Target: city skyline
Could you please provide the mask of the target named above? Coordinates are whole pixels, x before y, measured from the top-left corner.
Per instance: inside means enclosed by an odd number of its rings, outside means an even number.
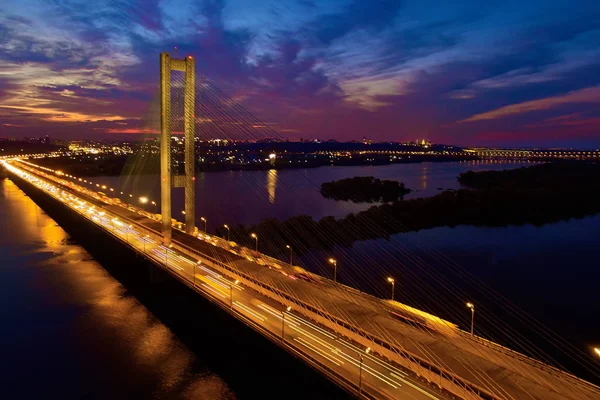
[[[304,137],[350,141],[368,137],[376,141],[408,141],[418,137],[440,143],[481,146],[597,147],[600,143],[600,116],[596,108],[600,98],[600,79],[594,72],[600,65],[598,6],[591,2],[578,2],[576,10],[564,1],[519,3],[510,2],[479,10],[471,1],[428,9],[414,2],[300,1],[283,4],[272,1],[137,2],[125,1],[116,9],[105,3],[90,5],[67,1],[56,4],[30,0],[0,12],[0,136],[30,137],[48,135],[59,138],[103,139],[147,131],[142,121],[157,93],[159,52],[178,50],[178,54],[196,56],[198,71],[268,123],[283,136],[293,140]]]

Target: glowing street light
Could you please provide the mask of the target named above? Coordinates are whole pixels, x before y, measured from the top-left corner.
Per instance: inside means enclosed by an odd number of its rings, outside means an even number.
[[[250,236],[255,239],[255,251],[258,252],[258,237],[255,233],[251,233],[251,235]]]
[[[600,356],[600,348],[596,347],[595,349],[594,347],[594,353],[595,351],[596,355]]]
[[[168,250],[172,248],[174,246],[171,244],[167,247],[165,247],[165,264],[168,268]]]
[[[358,386],[359,396],[362,392],[362,368],[364,360],[362,354],[360,354],[360,358],[359,375],[359,388]],[[372,350],[368,346],[366,350],[365,348],[365,354],[369,354],[370,350]]]
[[[286,245],[286,249],[287,247],[290,251],[290,266],[293,266],[293,251],[291,246],[290,245]]]
[[[285,325],[285,313],[288,312],[288,314],[291,310],[292,309],[291,306],[288,306],[285,311],[284,309],[282,312],[282,333],[281,338],[282,342],[285,342],[284,331]]]
[[[331,258],[327,261],[329,261],[329,263],[333,265],[334,269],[334,282],[338,282],[336,281],[337,269],[337,261],[335,259]]]
[[[157,205],[155,201],[152,201],[151,203],[154,207],[154,211],[156,212],[156,205]]]
[[[227,241],[230,241],[230,229],[228,225],[226,224],[223,225],[223,226],[226,230],[227,228]]]
[[[201,217],[200,219],[204,222],[204,232],[206,235],[207,231],[207,221],[205,217]]]
[[[239,280],[235,280],[235,282],[231,283],[230,286],[230,309],[233,309],[233,291],[234,285],[238,285],[239,284]]]
[[[394,298],[394,293],[395,281],[392,277],[388,277],[387,280],[387,281],[391,283],[392,287],[392,294],[391,299],[393,302]]]
[[[474,319],[475,307],[473,303],[468,302],[467,301],[466,306],[471,309],[472,316],[471,321],[471,335],[474,335]]]
[[[146,196],[143,196],[139,197],[139,202],[143,205],[147,204],[148,202],[148,198]]]

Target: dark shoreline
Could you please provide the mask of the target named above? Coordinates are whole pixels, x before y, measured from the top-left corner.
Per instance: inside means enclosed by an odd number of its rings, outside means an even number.
[[[329,216],[316,221],[310,216],[302,215],[290,218],[282,222],[276,219],[269,219],[252,226],[236,225],[231,227],[230,235],[232,240],[252,248],[250,233],[254,232],[263,238],[260,245],[261,251],[278,257],[287,244],[293,243],[295,252],[302,254],[312,249],[331,249],[336,245],[350,248],[354,242],[381,238],[388,239],[391,235],[445,226],[452,227],[460,225],[495,227],[530,224],[538,226],[554,222],[593,215],[600,212],[600,183],[600,164],[586,163],[553,163],[512,170],[496,171],[470,172],[460,176],[459,181],[464,185],[472,184],[476,189],[448,190],[431,197],[397,201],[374,206],[364,211],[339,219]],[[214,233],[222,237],[227,234],[224,228],[218,228]]]

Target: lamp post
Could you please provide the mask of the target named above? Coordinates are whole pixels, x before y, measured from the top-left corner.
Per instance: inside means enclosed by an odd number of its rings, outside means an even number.
[[[139,199],[139,201],[142,205],[142,207],[145,211],[145,206],[148,202],[148,198],[146,196],[142,196]]]
[[[155,201],[153,201],[150,203],[154,206],[154,210],[156,214],[156,207],[157,205]]]
[[[359,396],[362,392],[362,370],[364,359],[362,353],[360,356],[359,376],[359,386],[358,388]],[[367,355],[370,351],[371,350],[369,346],[365,351],[365,352]]]
[[[127,227],[129,228],[126,232],[126,240],[129,245],[129,230],[133,229],[132,228],[132,224],[131,224]]]
[[[172,244],[169,245],[169,246],[165,248],[165,264],[167,268],[168,266],[168,251],[171,247],[172,249]]]
[[[600,357],[600,348],[596,347],[595,346],[594,351],[598,357],[599,355]]]
[[[475,307],[473,303],[468,302],[467,301],[466,306],[471,309],[472,318],[471,319],[471,335],[474,335],[474,319]]]
[[[335,259],[331,258],[329,259],[329,263],[333,265],[334,269],[334,282],[337,282],[336,278],[337,272],[337,261]]]
[[[194,266],[193,276],[194,288],[196,285],[196,271],[195,267],[197,266]],[[201,262],[199,259],[196,264],[198,266],[202,265],[201,264]]]
[[[255,239],[255,251],[258,252],[258,237],[255,233],[251,233],[251,235],[250,236]]]
[[[282,328],[281,341],[285,343],[284,331],[285,325],[284,326],[285,320],[285,315],[286,311],[289,312],[291,311],[291,306],[289,306],[286,308],[287,309],[282,311]]]
[[[293,266],[293,251],[291,246],[290,245],[286,245],[286,249],[287,247],[290,251],[290,266]]]
[[[393,278],[389,277],[388,276],[387,281],[391,283],[392,287],[392,294],[391,299],[392,301],[394,300],[394,296],[395,280]]]
[[[236,286],[239,282],[239,280],[237,280],[231,284],[230,285],[230,309],[233,309],[233,289],[235,284]]]
[[[201,217],[200,219],[204,222],[204,232],[206,235],[207,231],[207,221],[205,217]]]
[[[230,239],[230,229],[228,225],[226,224],[223,225],[226,230],[227,228],[227,240],[229,243]]]

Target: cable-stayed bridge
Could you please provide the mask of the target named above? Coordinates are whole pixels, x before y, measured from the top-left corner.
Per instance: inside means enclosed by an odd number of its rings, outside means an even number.
[[[17,159],[1,161],[19,185],[42,193],[96,226],[174,277],[321,372],[337,384],[359,397],[390,399],[600,399],[600,388],[550,365],[464,331],[452,323],[420,310],[394,301],[380,299],[305,270],[294,264],[272,258],[259,252],[258,241],[268,239],[269,232],[256,232],[252,238],[256,246],[242,246],[197,228],[195,214],[194,138],[196,134],[206,137],[217,136],[249,140],[278,134],[267,124],[263,123],[200,75],[195,75],[192,57],[175,61],[165,54],[161,56],[161,108],[160,117],[161,151],[161,215],[157,216],[118,201],[88,185],[80,178],[39,166],[32,160]],[[179,186],[185,187],[185,229],[175,229],[171,214],[171,189]],[[179,176],[172,170],[171,135],[179,132],[185,134],[184,176]],[[294,249],[293,232],[286,232],[286,239]],[[185,72],[183,79],[175,73],[171,77],[171,70]]]

